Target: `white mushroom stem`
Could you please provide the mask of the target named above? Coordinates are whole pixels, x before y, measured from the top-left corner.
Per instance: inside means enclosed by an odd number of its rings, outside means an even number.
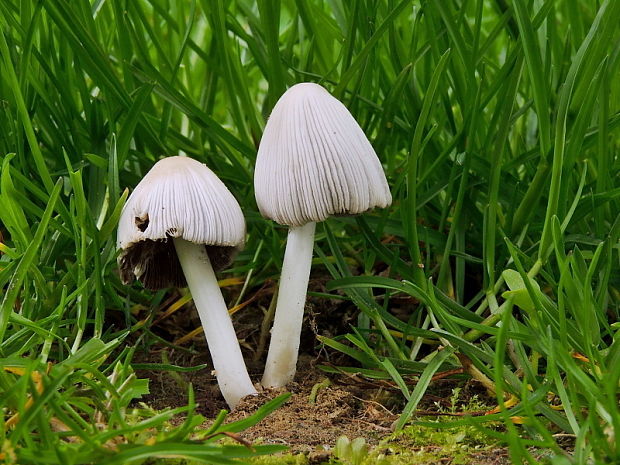
[[[249,377],[227,307],[223,298],[207,253],[204,246],[175,238],[174,243],[176,251],[200,318],[211,356],[220,390],[230,408],[234,408],[243,396],[258,394]]]
[[[316,222],[310,222],[303,226],[290,228],[288,235],[279,287],[276,309],[265,370],[262,380],[262,385],[266,387],[281,387],[293,380],[296,370],[305,302],[312,258],[315,228]]]

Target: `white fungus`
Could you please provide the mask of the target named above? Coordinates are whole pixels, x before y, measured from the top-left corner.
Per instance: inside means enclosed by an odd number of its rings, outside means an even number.
[[[117,242],[120,252],[118,260],[122,280],[126,283],[138,278],[148,289],[188,285],[201,320],[222,394],[232,409],[244,395],[257,394],[247,372],[232,323],[218,285],[213,268],[220,269],[228,265],[238,248],[244,246],[245,224],[242,212],[236,200],[219,178],[205,165],[190,158],[177,156],[163,159],[156,163],[136,187],[124,206],[119,223]]]
[[[258,151],[254,179],[256,200],[262,215],[290,228],[288,236],[270,345],[262,384],[267,387],[280,387],[291,381],[295,375],[301,328],[312,254],[315,223],[326,219],[331,215],[356,215],[375,207],[388,207],[391,202],[391,196],[384,172],[376,154],[361,128],[344,105],[319,85],[311,83],[301,83],[290,88],[277,102],[266,125]]]

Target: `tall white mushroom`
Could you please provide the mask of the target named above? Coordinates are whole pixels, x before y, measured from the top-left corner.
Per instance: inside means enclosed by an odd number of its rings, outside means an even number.
[[[189,287],[204,330],[220,389],[228,405],[233,408],[243,396],[257,394],[247,371],[227,308],[213,272],[227,266],[244,243],[245,231],[244,217],[236,200],[219,178],[205,165],[191,158],[174,156],[158,161],[136,187],[124,206],[118,227],[117,246],[121,251],[118,261],[123,282],[128,283],[135,279],[140,280],[147,289],[158,289],[170,286]]]
[[[258,151],[254,179],[256,200],[262,215],[290,228],[288,235],[270,344],[262,384],[266,387],[280,387],[291,381],[295,374],[307,287],[312,256],[315,224],[331,215],[347,215],[358,214],[375,207],[387,207],[391,202],[391,196],[384,172],[375,152],[362,130],[345,106],[319,85],[311,83],[301,83],[290,88],[277,102],[266,125]]]

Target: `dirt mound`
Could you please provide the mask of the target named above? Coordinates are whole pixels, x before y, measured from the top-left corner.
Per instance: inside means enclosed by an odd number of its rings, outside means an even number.
[[[251,442],[258,441],[270,444],[283,444],[289,446],[292,452],[319,453],[326,451],[333,447],[337,438],[345,434],[348,438],[364,437],[369,444],[376,444],[380,438],[390,433],[390,426],[398,416],[376,402],[366,397],[369,392],[361,392],[357,386],[332,383],[315,372],[303,372],[299,383],[291,383],[286,389],[275,389],[265,390],[257,396],[245,398],[230,415],[230,421],[245,419],[267,401],[286,391],[293,393],[291,398],[282,406],[257,425],[243,432],[243,437]]]

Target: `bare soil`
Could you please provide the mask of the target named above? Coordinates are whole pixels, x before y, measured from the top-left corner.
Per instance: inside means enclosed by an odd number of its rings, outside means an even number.
[[[318,383],[323,383],[327,376],[316,365],[320,360],[305,355],[300,358],[300,366],[295,382],[282,389],[261,390],[258,396],[248,396],[230,413],[227,421],[241,420],[248,417],[268,401],[285,392],[293,394],[287,402],[257,425],[244,431],[241,435],[247,442],[286,445],[293,454],[304,453],[312,464],[327,463],[337,439],[342,435],[352,438],[363,437],[368,445],[383,447],[388,455],[394,451],[381,441],[392,434],[392,426],[403,406],[398,393],[388,385],[383,386],[342,375],[329,374],[330,384],[317,390],[313,400],[313,388]],[[187,401],[184,388],[166,372],[138,372],[139,376],[151,378],[151,394],[141,400],[156,408],[175,407],[185,405]],[[199,405],[198,412],[209,418],[214,418],[219,411],[227,408],[219,392],[215,378],[206,369],[198,372],[182,375],[183,381],[192,382]],[[457,384],[463,385],[464,397],[473,395],[484,396],[484,390],[475,382],[464,383],[451,380],[439,380],[421,404],[420,409],[426,412],[436,411],[439,405],[449,405],[448,397]],[[472,450],[470,457],[471,463],[483,465],[507,465],[511,463],[505,448],[491,448],[478,451]],[[413,451],[423,451],[440,455],[442,444],[427,446],[403,446]],[[440,463],[448,465],[452,462],[443,456]],[[253,379],[259,381],[259,373],[254,373]]]
[[[272,444],[283,444],[290,447],[292,452],[319,453],[329,450],[339,436],[345,435],[350,438],[364,437],[369,444],[377,444],[380,439],[391,433],[391,425],[398,418],[397,414],[378,401],[382,397],[393,397],[391,393],[377,389],[370,389],[355,383],[348,383],[342,376],[330,376],[330,385],[317,389],[313,397],[312,392],[314,386],[325,381],[326,377],[316,365],[316,360],[302,355],[295,383],[291,383],[284,389],[261,389],[258,383],[260,375],[255,372],[253,377],[260,392],[258,396],[247,396],[230,414],[227,421],[234,421],[246,418],[268,401],[285,392],[293,394],[286,403],[257,425],[243,432],[242,436],[252,442],[259,441]],[[220,394],[215,377],[206,370],[181,375],[182,384],[167,372],[155,372],[140,369],[137,376],[150,378],[150,395],[140,400],[158,409],[187,405],[186,388],[182,383],[191,382],[194,389],[199,413],[208,418],[214,418],[221,409],[228,409]]]
[[[250,442],[287,445],[291,453],[307,454],[311,463],[320,463],[327,459],[338,437],[344,435],[350,438],[363,437],[370,446],[375,446],[392,433],[392,426],[403,406],[402,396],[396,387],[388,382],[364,379],[359,376],[325,374],[318,365],[351,365],[352,361],[339,353],[327,351],[317,345],[316,334],[330,337],[347,332],[355,321],[356,311],[348,302],[309,299],[301,346],[301,353],[295,382],[287,386],[286,390],[263,390],[256,396],[245,398],[229,416],[228,421],[240,420],[249,416],[267,401],[286,391],[293,394],[287,402],[257,425],[243,432],[242,437]],[[137,376],[150,379],[150,395],[140,400],[157,409],[170,408],[187,405],[187,385],[192,382],[199,413],[210,419],[227,407],[219,391],[215,377],[207,368],[185,373],[162,371],[138,370]],[[258,384],[263,368],[265,354],[253,352],[260,344],[262,318],[267,310],[273,289],[268,287],[256,292],[253,303],[232,317],[234,322],[251,378]],[[168,363],[184,367],[191,367],[203,364],[212,366],[202,333],[183,343],[183,349],[172,349],[161,344],[151,345],[136,353],[134,363]],[[190,304],[159,321],[156,315],[150,329],[167,341],[177,341],[199,325],[198,317]],[[437,411],[439,406],[448,406],[452,389],[459,384],[462,388],[464,397],[472,395],[486,396],[484,390],[477,383],[460,379],[442,379],[435,382],[418,408],[427,411]],[[472,456],[472,462],[484,465],[500,465],[510,463],[504,448],[490,451],[481,451]],[[318,390],[313,398],[312,389],[327,377],[330,381],[329,385]],[[177,295],[171,297],[166,306],[178,299]],[[321,286],[315,282],[314,289],[320,290]],[[316,311],[320,302],[321,312]]]
[[[291,392],[292,396],[288,402],[262,422],[243,433],[245,438],[253,441],[258,440],[268,443],[280,443],[292,447],[294,451],[307,453],[327,451],[332,447],[338,437],[344,435],[350,438],[364,437],[368,443],[375,444],[383,437],[391,432],[391,424],[398,418],[396,414],[371,398],[377,393],[372,393],[354,384],[345,384],[333,376],[334,382],[317,390],[313,396],[312,388],[325,380],[325,376],[306,358],[302,362],[302,369],[297,377],[297,381],[288,385],[286,389],[275,389],[265,390],[255,397],[246,397],[230,416],[230,420],[240,420],[250,415],[268,400],[284,392]]]

